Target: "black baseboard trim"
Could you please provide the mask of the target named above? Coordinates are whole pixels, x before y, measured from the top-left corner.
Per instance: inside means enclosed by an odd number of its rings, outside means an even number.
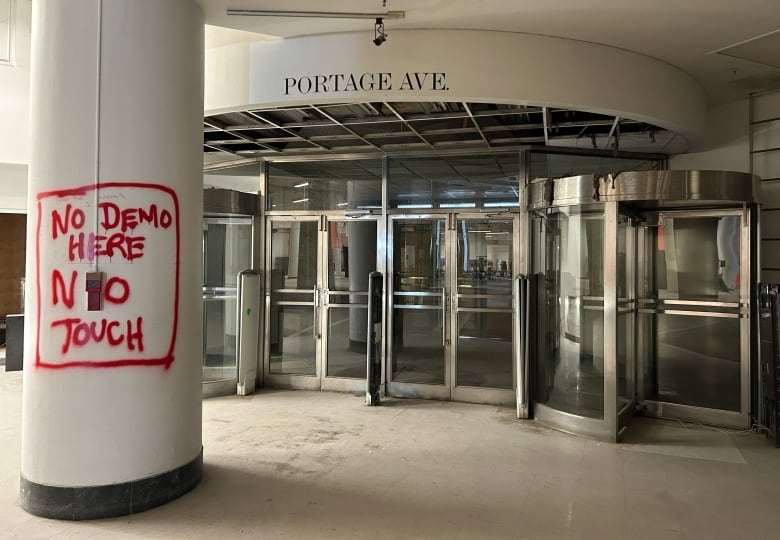
[[[108,518],[138,513],[166,503],[192,490],[201,481],[203,466],[203,452],[202,448],[197,457],[188,463],[173,470],[150,477],[119,484],[79,487],[63,487],[40,484],[30,481],[22,475],[20,479],[21,508],[34,515],[47,518],[66,520],[84,520]]]

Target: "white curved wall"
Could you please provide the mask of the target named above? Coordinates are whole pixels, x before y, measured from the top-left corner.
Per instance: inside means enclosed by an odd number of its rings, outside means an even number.
[[[206,112],[245,108],[249,106],[274,106],[351,101],[459,101],[509,103],[561,107],[611,114],[651,123],[685,135],[694,145],[702,141],[705,130],[705,96],[699,84],[687,74],[668,64],[636,53],[595,44],[537,35],[481,31],[437,30],[393,31],[384,45],[377,47],[372,44],[373,33],[331,34],[227,46],[208,52],[206,79]],[[229,88],[219,78],[219,70],[226,71],[225,62],[240,70],[248,64],[249,79],[237,78]],[[374,85],[367,84],[360,88],[359,77],[365,73],[373,74]],[[316,75],[326,77],[327,84],[309,88],[309,80],[316,84]],[[421,89],[417,87],[415,73],[428,75]],[[350,73],[358,80],[357,89],[347,85]],[[333,75],[343,75],[337,90]],[[410,74],[411,85],[403,84],[406,74]],[[302,86],[288,84],[291,80],[303,82]]]

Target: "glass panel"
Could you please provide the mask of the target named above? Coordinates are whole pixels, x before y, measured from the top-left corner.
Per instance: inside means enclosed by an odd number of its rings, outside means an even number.
[[[412,219],[408,220],[395,220],[393,226],[393,252],[394,292],[434,292],[441,293],[443,289],[445,266],[445,223],[443,219]]]
[[[438,294],[426,297],[394,295],[393,304],[416,305],[424,304],[437,309],[421,309],[393,308],[392,365],[392,380],[399,382],[413,382],[435,384],[444,384],[445,376],[444,348],[442,342],[443,323],[441,307],[445,269],[445,224],[443,219],[411,219],[393,221],[393,287],[395,292],[432,292]]]
[[[251,267],[252,239],[252,218],[221,217],[219,218],[205,218],[203,224],[203,344],[204,349],[203,364],[203,381],[234,379],[236,375],[237,291],[237,273]]]
[[[458,239],[457,280],[458,308],[512,308],[513,220],[484,219],[459,219],[457,223]],[[501,388],[511,388],[513,384],[512,375],[512,313],[458,312],[457,368],[456,385]]]
[[[715,217],[665,217],[655,236],[655,274],[658,299],[666,299],[735,302],[739,301],[739,291],[741,274],[740,263],[740,215]]]
[[[278,330],[271,343],[270,372],[275,374],[279,373],[309,375],[316,375],[316,355],[315,346],[316,342],[313,336],[314,315],[312,306],[276,306],[275,310],[272,306],[272,313],[278,322]]]
[[[634,396],[634,250],[633,228],[626,216],[619,216],[617,231],[617,238],[616,267],[618,308],[617,317],[617,363],[616,367],[617,385],[618,411],[628,404],[633,402]]]
[[[660,162],[653,160],[639,160],[608,157],[532,152],[530,160],[530,179],[543,178],[556,178],[584,174],[592,174],[599,175],[624,171],[649,170],[660,168]]]
[[[657,340],[656,363],[656,394],[653,399],[667,402],[733,411],[740,411],[740,320],[720,317],[708,317],[656,314]]]
[[[317,244],[318,224],[314,221],[271,221],[271,284],[272,292],[277,289],[298,289],[313,290],[317,282]]]
[[[203,308],[204,324],[204,342],[205,346],[203,372],[203,381],[210,381],[236,378],[236,342],[237,302],[234,296],[233,298],[204,298]]]
[[[317,282],[317,221],[270,221],[271,233],[271,297],[269,319],[270,372],[312,375],[316,375],[316,357],[314,331],[314,287]],[[306,302],[306,305],[294,306],[279,304],[284,301]],[[279,293],[278,289],[298,289],[301,293]]]
[[[459,307],[482,307],[511,308],[513,259],[513,222],[509,220],[493,220],[459,219],[457,224],[458,238],[457,285],[458,293],[462,295],[500,295],[500,298],[484,298],[474,301],[462,296],[459,302]]]
[[[273,163],[268,166],[268,210],[351,210],[381,208],[382,200],[382,165],[380,159],[366,159],[362,160],[333,160],[310,162]]]
[[[376,270],[377,242],[377,221],[351,221],[347,222],[328,222],[328,290],[333,291],[368,292],[368,274]],[[367,297],[356,295],[337,295],[331,302],[336,303],[367,303]]]
[[[204,287],[237,287],[237,275],[240,271],[251,268],[252,238],[252,222],[250,218],[205,218],[204,223]]]
[[[428,208],[467,208],[519,206],[519,155],[515,153],[502,155],[423,158],[389,158],[388,187],[391,208],[423,209]]]
[[[366,379],[366,346],[367,308],[360,307],[340,308],[331,307],[328,311],[329,316],[328,327],[327,358],[327,376],[332,377],[361,378]]]
[[[457,369],[457,385],[464,386],[511,389],[513,385],[512,356],[512,313],[491,313],[459,312],[458,317]]]
[[[396,382],[406,382],[436,384],[445,384],[445,368],[444,349],[442,343],[442,313],[440,309],[434,310],[393,309],[393,337],[392,380]]]
[[[328,313],[327,376],[337,377],[366,378],[366,368],[368,277],[369,273],[376,270],[377,238],[377,223],[373,221],[350,221],[346,222],[330,222],[328,226],[328,287],[330,292],[329,303],[350,304],[355,307],[344,308],[330,307]],[[344,291],[340,295],[332,291]]]
[[[531,303],[537,310],[537,401],[559,410],[592,418],[603,418],[604,403],[603,290],[603,208],[598,206],[592,208],[581,206],[558,209],[546,215],[536,214],[533,226],[534,242],[540,244],[535,248],[534,273],[538,284],[536,301]]]

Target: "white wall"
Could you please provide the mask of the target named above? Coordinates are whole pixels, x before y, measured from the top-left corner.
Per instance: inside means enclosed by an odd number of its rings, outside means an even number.
[[[26,213],[28,168],[26,164],[12,164],[0,163],[0,213]]]
[[[3,42],[0,46],[0,212],[26,212],[26,204],[27,164],[29,160],[29,100],[31,0],[0,0],[0,38]],[[10,13],[10,21],[5,15]]]
[[[744,172],[750,172],[749,133],[749,101],[746,99],[708,107],[707,112],[707,125],[705,139],[705,151],[671,156],[669,162],[669,169],[697,169],[726,170]]]

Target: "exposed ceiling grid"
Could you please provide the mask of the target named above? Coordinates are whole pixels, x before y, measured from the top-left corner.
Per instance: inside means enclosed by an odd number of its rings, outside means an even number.
[[[246,159],[272,159],[279,156],[321,156],[352,153],[386,155],[411,150],[446,151],[456,148],[491,151],[512,149],[521,145],[543,145],[551,147],[606,148],[638,152],[681,152],[688,148],[685,140],[653,125],[627,119],[580,111],[537,107],[474,103],[374,102],[258,109],[207,116],[204,121],[204,161],[208,164]]]

